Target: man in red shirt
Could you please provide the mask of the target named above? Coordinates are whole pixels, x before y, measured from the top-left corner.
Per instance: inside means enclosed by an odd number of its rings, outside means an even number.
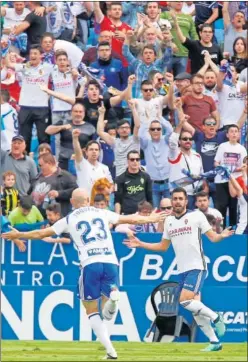
[[[94,4],[94,10],[96,23],[100,25],[100,31],[108,30],[113,33],[112,42],[112,50],[120,55],[121,61],[122,59],[123,66],[127,67],[128,63],[126,59],[122,53],[122,46],[125,39],[125,35],[127,31],[132,29],[128,24],[121,22],[122,12],[122,6],[121,2],[112,2],[108,10],[108,17],[103,14],[98,1],[97,1],[92,4]]]
[[[203,94],[204,88],[204,77],[199,74],[195,74],[191,79],[192,93],[188,95],[181,97],[183,105],[183,109],[184,113],[190,117],[189,122],[193,127],[199,131],[203,132],[202,125],[203,127],[203,120],[211,115],[216,121],[217,125],[217,129],[219,129],[219,123],[220,121],[219,114],[216,108],[216,105],[212,97]]]

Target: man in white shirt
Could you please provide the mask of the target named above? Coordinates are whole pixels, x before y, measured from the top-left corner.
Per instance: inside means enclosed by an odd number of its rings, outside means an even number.
[[[89,196],[86,190],[81,189],[77,189],[72,192],[71,203],[74,211],[67,216],[58,221],[50,227],[40,230],[24,233],[16,231],[0,235],[7,239],[16,239],[15,235],[21,235],[21,237],[29,239],[43,239],[55,235],[60,235],[64,233],[69,233],[77,249],[80,262],[80,275],[78,283],[79,296],[88,316],[90,325],[101,343],[105,347],[107,354],[104,359],[117,359],[117,354],[111,342],[108,334],[106,328],[103,323],[102,317],[106,320],[111,320],[116,313],[119,296],[119,290],[118,261],[115,252],[112,238],[109,226],[109,223],[114,224],[141,224],[161,222],[164,218],[164,214],[159,214],[153,213],[149,216],[142,216],[137,214],[126,216],[120,215],[107,210],[98,209],[93,207],[89,207]],[[99,312],[99,300],[101,299],[102,318]],[[55,237],[51,242],[58,242]]]
[[[220,165],[225,167],[232,173],[234,178],[236,178],[242,175],[241,170],[243,163],[244,158],[247,156],[247,152],[244,146],[239,144],[240,132],[238,126],[234,124],[229,126],[226,136],[230,141],[220,144],[215,157],[215,167]],[[230,196],[228,184],[228,180],[219,175],[215,176],[216,192],[216,207],[221,213],[224,219],[224,225],[226,225],[226,218],[227,208],[229,208],[229,225],[233,225],[233,226],[237,224],[237,199]]]
[[[154,98],[154,91],[153,86],[151,81],[146,80],[141,83],[141,90],[143,98],[139,99],[134,99],[134,101],[138,114],[141,126],[144,125],[148,130],[150,125],[151,121],[158,119],[162,117],[163,108],[169,106],[170,109],[174,109],[174,81],[172,73],[166,73],[166,80],[168,80],[170,84],[168,95],[162,96],[158,96]]]
[[[186,129],[182,130],[187,119],[184,114],[178,111],[179,119],[179,123],[175,130],[171,135],[169,139],[169,153],[168,160],[170,164],[170,170],[169,179],[171,191],[172,189],[185,178],[185,174],[181,171],[184,169],[192,176],[200,176],[201,173],[203,173],[203,169],[202,160],[200,154],[192,149],[193,139],[192,134],[188,131]],[[184,188],[187,192],[188,196],[188,208],[192,211],[195,207],[195,194],[199,191],[199,187],[205,187],[205,185],[198,181],[194,183],[190,184],[185,184]]]
[[[0,92],[1,114],[1,149],[5,151],[10,150],[12,138],[18,134],[18,118],[17,111],[9,104],[10,96],[8,90],[2,89]]]
[[[202,191],[196,194],[196,204],[195,202],[197,209],[195,210],[198,210],[204,213],[205,217],[207,215],[211,215],[215,218],[216,224],[216,230],[217,232],[222,231],[223,227],[223,217],[221,213],[216,209],[211,207],[210,206],[209,194],[206,192]]]
[[[29,9],[25,8],[25,2],[15,2],[17,1],[13,2],[13,8],[9,8],[7,7],[1,6],[1,17],[4,17],[3,32],[2,39],[7,39],[10,33],[12,28],[18,25],[22,22],[23,22],[26,16],[30,13]]]
[[[232,73],[232,85],[225,84],[224,81],[226,75],[225,70],[221,68],[217,77],[217,88],[219,104],[218,103],[220,118],[220,128],[228,128],[228,126],[232,124],[236,124],[240,118],[245,107],[245,101],[247,90],[247,84],[237,81],[238,75],[235,66],[231,64],[230,68]],[[226,63],[227,61],[223,59],[222,64]]]
[[[77,128],[72,132],[73,140],[73,146],[75,154],[75,164],[77,176],[77,182],[80,187],[86,189],[89,195],[91,195],[91,191],[96,181],[101,178],[107,178],[111,184],[113,184],[113,180],[110,172],[108,167],[98,161],[100,153],[100,147],[99,143],[95,141],[91,141],[87,143],[86,149],[86,153],[87,159],[84,158],[82,150],[80,146],[79,140],[80,132]]]
[[[49,143],[49,138],[45,131],[48,125],[49,119],[49,115],[48,102],[49,98],[47,94],[40,89],[39,85],[43,84],[47,85],[54,65],[48,64],[44,64],[41,62],[42,56],[42,52],[39,46],[34,45],[30,47],[29,58],[29,62],[23,64],[11,63],[9,59],[9,53],[6,57],[6,65],[16,71],[22,73],[22,84],[19,102],[20,110],[18,117],[20,134],[25,138],[27,148],[27,152],[30,152],[30,148],[33,124],[36,125],[39,144],[44,143]]]
[[[188,200],[186,191],[182,188],[177,188],[173,190],[171,199],[173,210],[173,215],[167,216],[164,223],[164,231],[162,239],[159,243],[149,243],[143,242],[132,235],[129,241],[124,242],[129,248],[143,248],[147,250],[160,252],[168,250],[170,244],[172,244],[176,257],[178,272],[179,270],[179,286],[180,294],[179,301],[182,307],[191,312],[197,324],[210,341],[210,345],[202,351],[208,352],[221,350],[222,346],[219,340],[225,333],[225,325],[223,321],[223,317],[209,308],[200,301],[200,293],[207,274],[207,270],[205,258],[202,245],[201,235],[205,234],[213,242],[218,242],[234,234],[234,230],[225,229],[220,235],[212,230],[204,214],[198,211],[188,212],[187,207]],[[215,326],[215,332],[211,324],[212,322]]]

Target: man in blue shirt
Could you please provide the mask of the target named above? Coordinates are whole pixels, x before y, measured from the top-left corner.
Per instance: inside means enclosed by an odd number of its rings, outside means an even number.
[[[127,85],[128,73],[128,68],[124,68],[121,61],[111,57],[111,45],[107,42],[99,42],[97,52],[98,59],[94,62],[89,65],[93,68],[98,69],[103,71],[104,78],[104,82],[107,87],[113,87],[121,91],[125,89]]]
[[[167,47],[161,59],[156,59],[157,55],[153,45],[145,45],[142,51],[142,55],[141,59],[138,59],[132,55],[129,48],[130,42],[131,36],[132,38],[133,32],[131,31],[127,31],[126,38],[123,47],[123,54],[129,63],[129,71],[131,74],[135,74],[136,78],[135,86],[133,90],[133,94],[134,98],[142,98],[141,89],[141,85],[143,81],[148,79],[148,76],[151,70],[156,70],[162,73],[162,74],[166,72],[166,68],[171,61],[172,57],[172,51],[171,47]]]

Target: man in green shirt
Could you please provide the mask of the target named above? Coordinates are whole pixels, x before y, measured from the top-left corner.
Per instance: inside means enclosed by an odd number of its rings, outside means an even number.
[[[44,219],[37,207],[33,205],[32,198],[29,196],[24,196],[22,197],[21,197],[19,206],[16,208],[10,213],[8,218],[12,226],[16,225],[17,224],[33,224],[38,222],[42,222]]]
[[[186,69],[188,58],[188,51],[181,43],[179,39],[174,26],[174,22],[170,12],[163,12],[160,17],[169,21],[172,26],[171,33],[173,37],[173,41],[179,50],[174,54],[172,60],[171,65],[168,66],[167,71],[172,73],[172,69],[175,77],[178,74],[186,71]],[[198,40],[198,37],[193,19],[191,15],[185,14],[182,13],[183,2],[170,2],[170,6],[175,13],[178,21],[179,26],[184,36],[193,40]]]

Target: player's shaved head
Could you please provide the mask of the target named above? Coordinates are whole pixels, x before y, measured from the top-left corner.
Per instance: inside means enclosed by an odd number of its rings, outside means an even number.
[[[88,192],[86,189],[78,188],[72,192],[71,203],[74,208],[77,208],[87,206],[89,205],[89,197]]]

